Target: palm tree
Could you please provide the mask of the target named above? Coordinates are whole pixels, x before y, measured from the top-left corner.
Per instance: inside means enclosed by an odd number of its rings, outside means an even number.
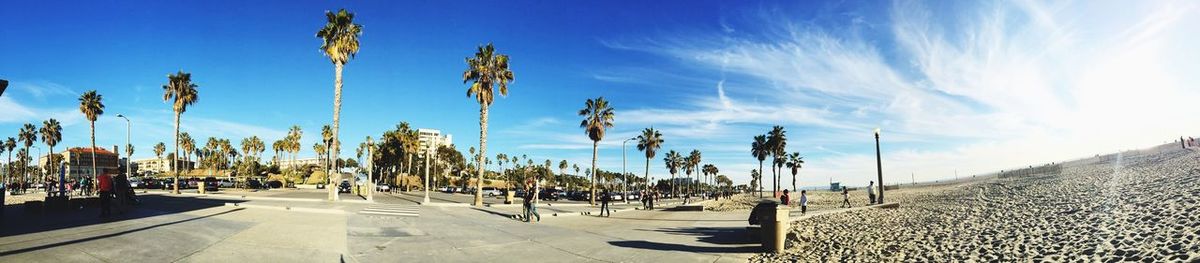
[[[12,137],[8,137],[0,146],[7,150],[8,154],[6,165],[6,177],[3,183],[7,183],[11,181],[12,174],[13,170],[11,158],[14,150],[17,145],[16,139]]]
[[[183,152],[185,164],[189,164],[183,169],[191,171],[192,167],[190,164],[192,159],[191,158],[195,149],[196,144],[190,134],[186,132],[181,132],[179,138],[180,148]]]
[[[697,173],[698,179],[692,184],[697,187],[692,188],[693,191],[697,190],[700,182],[699,176],[701,171],[699,166],[702,161],[702,156],[700,150],[693,149],[689,155],[689,170],[694,169]]]
[[[180,143],[180,132],[179,130],[181,114],[187,111],[187,107],[195,103],[198,99],[197,85],[191,82],[191,74],[180,71],[176,73],[168,75],[168,83],[162,87],[164,92],[163,99],[167,102],[171,102],[174,113],[175,145],[175,152],[171,161],[171,165],[174,176],[173,193],[179,194],[178,183],[179,177],[178,162]]]
[[[95,90],[90,90],[81,95],[79,99],[79,110],[83,113],[90,124],[91,132],[91,146],[92,151],[91,155],[92,163],[92,174],[94,179],[97,174],[96,167],[95,149],[96,151],[95,140],[95,128],[94,124],[98,117],[104,113],[104,105],[102,102],[102,95],[98,94]]]
[[[684,158],[677,152],[671,149],[666,155],[664,159],[665,164],[671,175],[671,189],[672,197],[676,197],[677,187],[676,189],[675,175],[678,171],[680,167],[684,162]]]
[[[33,124],[27,123],[19,130],[18,137],[18,141],[19,139],[24,147],[25,156],[29,154],[29,149],[37,140],[36,128]],[[22,162],[21,169],[22,167],[22,183],[28,180],[28,166],[23,157],[19,156],[19,158]],[[24,184],[22,184],[22,189],[24,189]]]
[[[770,153],[766,135],[759,135],[754,137],[751,148],[752,155],[759,161],[760,165],[759,169],[756,171],[762,171],[762,164]],[[761,176],[757,177],[754,177],[759,187],[759,194],[760,198],[763,197],[762,192],[763,185],[761,181]]]
[[[649,189],[649,180],[648,173],[650,160],[655,157],[657,151],[661,146],[664,141],[660,132],[652,127],[643,130],[641,135],[636,137],[637,143],[637,150],[644,152],[646,159],[646,166],[644,180],[646,182],[647,192]]]
[[[493,102],[494,94],[498,92],[502,96],[506,96],[508,83],[514,80],[514,74],[509,68],[509,56],[502,54],[497,54],[493,46],[490,42],[487,46],[480,46],[473,57],[466,58],[467,68],[463,74],[463,83],[472,82],[467,92],[468,97],[474,96],[480,105],[480,146],[479,153],[476,157],[478,171],[476,189],[482,189],[482,183],[485,166],[481,162],[482,157],[486,155],[487,122],[488,118],[488,108]],[[482,191],[476,191],[474,205],[483,206]]]
[[[506,185],[506,189],[511,190],[511,178],[505,175],[507,174],[503,167],[504,163],[509,160],[507,154],[501,153],[496,156],[497,163],[499,167],[500,176],[505,178]],[[506,198],[507,200],[507,195]]]
[[[683,166],[681,168],[687,176],[688,180],[686,181],[690,181],[693,172],[695,172],[694,166],[690,165],[694,162],[692,156],[688,155],[683,157],[679,165]],[[683,193],[692,193],[692,182],[687,182],[684,188]]]
[[[767,147],[769,152],[773,159],[773,165],[772,169],[773,179],[773,192],[780,192],[779,182],[780,184],[781,169],[786,162],[785,158],[786,154],[786,133],[783,127],[776,124],[768,134]]]
[[[338,158],[339,147],[337,138],[339,130],[342,83],[342,73],[344,65],[355,56],[359,49],[359,38],[363,26],[353,23],[354,14],[342,9],[337,12],[326,11],[327,23],[316,33],[316,37],[323,39],[320,48],[335,66],[334,101],[332,131],[332,144],[330,150],[332,159]],[[330,185],[329,189],[330,199],[336,200],[336,190]]]
[[[60,123],[51,117],[51,119],[44,121],[42,128],[40,130],[43,142],[49,147],[49,156],[53,156],[54,152],[53,148],[62,138],[61,130],[62,130]],[[55,158],[49,158],[48,162],[50,166],[50,172],[58,171],[55,168],[56,163]]]
[[[300,149],[300,141],[303,135],[303,131],[301,129],[298,125],[294,125],[289,129],[289,133],[287,137],[287,150],[291,153],[292,157],[292,161],[289,166],[294,174],[296,166],[296,155]]]
[[[792,190],[793,192],[797,191],[796,182],[796,175],[798,174],[798,170],[801,168],[804,163],[803,158],[798,152],[793,152],[786,158],[788,159],[787,166],[791,169],[792,179]]]
[[[579,126],[585,129],[585,132],[593,142],[593,148],[591,188],[590,203],[594,206],[596,196],[595,181],[598,146],[598,142],[602,140],[607,129],[613,127],[614,110],[602,96],[595,99],[589,99],[585,101],[585,107],[578,112],[578,115],[584,117]]]
[[[154,146],[153,149],[154,154],[155,152],[156,158],[161,160],[162,153],[166,150],[164,142],[160,142]]]

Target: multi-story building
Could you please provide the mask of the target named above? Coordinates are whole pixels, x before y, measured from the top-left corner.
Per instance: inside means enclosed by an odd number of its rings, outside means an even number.
[[[92,156],[95,155],[95,167],[100,172],[107,172],[117,173],[119,167],[117,154],[101,147],[93,149],[89,147],[75,147],[57,154],[66,165],[67,173],[67,178],[77,179],[86,176],[90,177],[93,173],[93,167]],[[46,167],[46,163],[49,161],[48,156],[42,156],[39,160],[40,167]]]
[[[447,146],[453,144],[452,135],[447,134],[443,136],[440,130],[432,129],[425,129],[417,129],[418,133],[418,139],[420,143],[420,150],[423,152],[436,150],[439,146]]]
[[[146,159],[133,160],[134,168],[139,174],[148,174],[170,172],[171,170],[171,160],[167,158],[146,158]],[[181,160],[177,160],[177,167],[184,169],[194,167],[194,162],[180,159]]]
[[[311,158],[297,158],[294,162],[289,158],[281,158],[278,161],[278,166],[282,169],[293,167],[299,167],[307,165],[321,165],[322,163],[320,158],[313,157]]]

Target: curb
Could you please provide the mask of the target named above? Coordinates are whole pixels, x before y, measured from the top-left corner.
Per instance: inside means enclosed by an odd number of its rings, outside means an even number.
[[[419,205],[426,206],[448,207],[470,207],[470,204],[462,203],[454,203],[434,202],[424,203],[418,202]]]
[[[207,197],[215,199],[234,200],[253,200],[276,201],[308,202],[335,202],[356,203],[369,204],[375,203],[367,200],[348,200],[342,199],[338,201],[330,201],[323,199],[301,198],[271,197],[261,197],[241,195],[215,194],[180,193],[179,196]],[[141,194],[170,196],[177,194],[143,191]]]
[[[286,211],[304,212],[311,213],[316,213],[331,214],[344,215],[348,213],[343,210],[330,209],[308,208],[302,207],[280,206],[252,205],[252,204],[224,203],[224,206],[231,207],[239,207],[261,209],[266,209]]]

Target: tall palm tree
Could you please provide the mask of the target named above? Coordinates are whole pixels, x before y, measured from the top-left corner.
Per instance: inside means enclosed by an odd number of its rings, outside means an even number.
[[[664,162],[667,168],[671,175],[671,193],[672,197],[676,197],[677,189],[675,180],[675,176],[678,171],[680,167],[684,162],[684,158],[677,152],[671,149],[666,155]]]
[[[769,147],[767,143],[767,135],[759,135],[754,137],[751,148],[752,155],[759,161],[760,165],[758,171],[762,171],[762,165],[766,158],[770,155],[770,151]],[[763,189],[763,184],[761,180],[761,172],[759,172],[760,176],[758,177],[753,177],[758,180],[757,184],[759,189],[759,194],[760,198],[763,197],[762,191]]]
[[[33,124],[27,123],[19,130],[18,137],[18,141],[19,139],[24,147],[25,155],[28,155],[30,147],[37,141],[37,137],[36,128]],[[21,167],[22,169],[22,183],[28,180],[28,166],[24,158],[19,156],[22,163]]]
[[[787,156],[788,161],[787,166],[791,169],[792,179],[792,190],[793,192],[797,191],[796,182],[796,175],[798,174],[798,170],[801,168],[804,163],[803,158],[799,152],[794,152]]]
[[[783,127],[776,125],[772,129],[767,135],[768,139],[767,146],[769,152],[773,159],[772,176],[773,174],[773,191],[778,193],[781,189],[778,183],[780,183],[781,169],[786,162],[785,158],[786,154],[786,133]]]
[[[463,83],[472,82],[467,91],[467,97],[474,96],[480,105],[480,144],[479,155],[475,155],[478,171],[476,189],[482,189],[482,183],[485,166],[481,163],[482,157],[486,155],[486,148],[488,108],[493,102],[494,94],[498,93],[502,96],[506,96],[508,92],[508,83],[514,80],[514,74],[509,68],[509,56],[502,54],[497,54],[493,45],[490,43],[485,46],[480,46],[474,56],[466,58],[467,69],[463,72]],[[483,206],[482,191],[476,191],[474,205]]]
[[[505,178],[506,185],[506,189],[511,190],[511,178],[505,175],[507,174],[503,167],[505,162],[509,160],[507,154],[501,153],[497,154],[496,158],[500,174],[501,177]]]
[[[649,180],[648,173],[650,160],[655,157],[657,151],[661,146],[664,141],[660,132],[652,127],[643,130],[641,135],[636,136],[637,143],[636,147],[638,151],[643,151],[646,158],[646,165],[645,169],[644,180],[646,183],[646,190],[649,191]]]
[[[565,160],[561,160],[558,167],[560,171],[558,177],[561,177],[566,174],[566,169],[570,168],[569,167],[569,165],[567,161]],[[560,182],[562,181],[560,180],[555,180]]]
[[[690,165],[694,162],[692,156],[688,155],[689,156],[683,156],[683,159],[681,161],[681,168],[687,176],[689,182],[686,183],[684,193],[690,193],[693,191],[692,186],[692,182],[690,182],[692,177],[693,172],[695,172],[694,166]]]
[[[173,193],[179,194],[178,184],[179,176],[178,162],[180,143],[180,132],[179,130],[181,114],[187,111],[187,107],[197,102],[198,98],[197,85],[191,82],[191,74],[180,71],[176,73],[168,75],[168,83],[162,87],[164,92],[163,98],[165,102],[171,102],[174,115],[175,143],[175,152],[171,161],[171,165],[174,176]]]
[[[694,192],[698,187],[700,183],[700,179],[699,179],[701,168],[700,170],[700,165],[702,161],[702,156],[700,150],[693,149],[689,155],[689,169],[693,169],[694,166],[694,170],[697,172],[697,180],[693,184],[695,187],[692,188]]]
[[[12,174],[13,170],[11,156],[12,158],[13,151],[17,145],[16,139],[12,137],[8,137],[3,143],[0,147],[7,149],[8,155],[6,165],[6,177],[3,183],[7,183],[11,181]]]
[[[333,140],[330,149],[332,159],[338,158],[339,147],[337,138],[339,130],[342,84],[342,73],[344,65],[355,56],[359,49],[359,37],[362,32],[362,26],[353,22],[354,14],[342,9],[337,12],[326,11],[327,24],[316,33],[316,37],[323,39],[321,49],[334,65],[335,69],[334,98],[332,136]],[[332,185],[331,180],[329,190],[331,200],[337,200],[336,190]]]
[[[298,125],[294,125],[289,129],[289,133],[287,137],[287,150],[291,153],[292,157],[292,161],[289,166],[294,174],[296,166],[296,155],[300,149],[300,141],[303,135],[303,131],[301,129]]]
[[[322,139],[321,143],[324,144],[324,148],[328,150],[332,150],[332,142],[333,136],[332,129],[330,125],[323,125],[321,132]],[[317,154],[321,159],[322,166],[326,172],[332,174],[328,171],[332,169],[332,165],[330,163],[331,160],[329,152],[325,152],[325,154]]]
[[[61,124],[55,119],[51,118],[43,122],[43,126],[40,130],[43,142],[49,147],[49,156],[54,156],[54,147],[62,138],[61,130],[62,130]],[[48,162],[50,167],[49,169],[53,174],[56,171],[55,166],[57,162],[54,158],[49,158]]]
[[[104,113],[104,105],[102,102],[102,95],[98,94],[95,90],[90,90],[81,95],[79,99],[79,110],[83,113],[90,124],[91,132],[91,146],[92,151],[91,155],[92,163],[92,173],[94,179],[97,174],[96,167],[95,127],[94,124],[98,117]]]
[[[607,129],[613,127],[614,110],[602,96],[595,99],[589,99],[585,101],[585,107],[578,112],[578,115],[584,117],[579,126],[585,129],[585,132],[593,142],[593,148],[591,188],[590,203],[595,206],[596,191],[595,187],[596,175],[596,165],[598,154],[598,142],[602,140]]]

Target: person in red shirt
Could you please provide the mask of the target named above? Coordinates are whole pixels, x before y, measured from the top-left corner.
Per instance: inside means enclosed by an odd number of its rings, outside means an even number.
[[[100,217],[108,217],[111,213],[111,209],[110,205],[112,197],[113,183],[112,178],[106,171],[97,176],[97,186],[100,199],[101,212]]]

